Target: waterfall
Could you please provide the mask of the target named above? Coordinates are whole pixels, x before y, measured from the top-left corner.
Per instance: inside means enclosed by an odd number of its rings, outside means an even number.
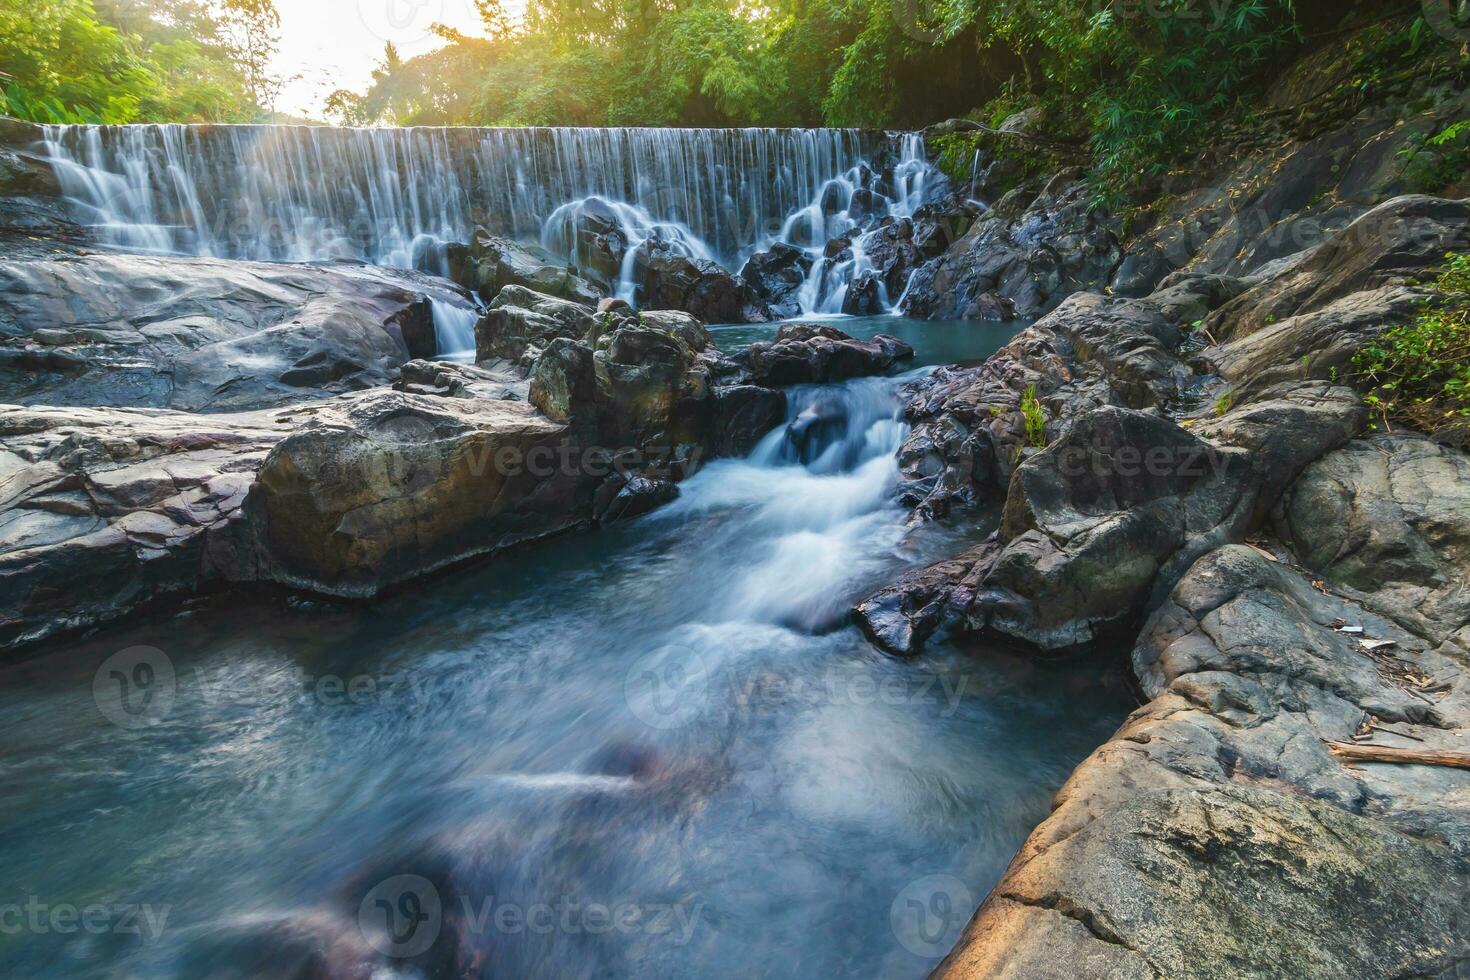
[[[455,303],[442,299],[429,297],[436,338],[438,356],[449,359],[466,359],[473,362],[476,350],[475,326],[481,314],[473,307]]]
[[[646,243],[737,271],[750,255],[785,240],[818,255],[830,239],[867,229],[886,216],[908,216],[922,203],[931,172],[920,137],[853,130],[481,128],[344,129],[294,126],[200,126],[174,125],[52,126],[46,129],[46,151],[67,197],[101,242],[140,251],[285,262],[350,259],[447,275],[446,244],[468,241],[476,226],[522,241],[536,241],[583,269],[582,229],[591,216],[608,223],[626,247],[618,256],[623,268],[604,272],[618,296],[632,298],[634,257]],[[857,241],[852,262],[823,265],[805,310],[837,312],[850,279],[866,271]]]

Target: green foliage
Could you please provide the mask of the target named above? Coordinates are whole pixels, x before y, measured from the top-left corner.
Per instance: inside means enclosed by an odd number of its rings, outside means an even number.
[[[1430,433],[1440,440],[1464,447],[1470,444],[1470,253],[1450,253],[1435,285],[1436,294],[1411,323],[1385,331],[1356,354],[1352,365],[1357,379],[1367,388],[1366,402],[1388,428],[1396,421]]]
[[[1400,173],[1406,189],[1411,193],[1440,194],[1455,184],[1465,181],[1470,173],[1470,120],[1460,120],[1446,126],[1432,135],[1420,134],[1398,151]]]
[[[1221,417],[1228,413],[1233,406],[1235,394],[1233,390],[1227,390],[1219,395],[1216,399],[1213,405],[1213,412],[1216,417]]]
[[[1046,444],[1046,417],[1044,409],[1037,398],[1035,385],[1031,384],[1021,399],[1020,407],[1025,423],[1027,444],[1035,448],[1044,448]]]
[[[276,15],[272,0],[0,0],[0,111],[42,123],[121,123],[143,121],[249,121],[259,116],[274,90],[267,68],[274,46]]]

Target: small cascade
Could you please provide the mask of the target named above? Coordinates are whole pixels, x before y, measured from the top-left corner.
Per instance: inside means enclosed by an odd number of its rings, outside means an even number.
[[[636,286],[634,276],[638,254],[652,246],[693,259],[718,261],[709,246],[682,222],[657,220],[643,207],[593,196],[568,203],[556,209],[541,228],[541,246],[554,254],[565,256],[574,266],[612,273],[611,265],[616,264],[616,275],[607,275],[614,285],[614,297],[633,303]]]
[[[473,307],[430,296],[429,300],[434,324],[438,356],[445,359],[474,361],[476,349],[475,328],[481,313]]]

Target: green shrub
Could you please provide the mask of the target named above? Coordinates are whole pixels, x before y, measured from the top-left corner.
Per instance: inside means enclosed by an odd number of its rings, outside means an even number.
[[[1020,408],[1025,421],[1027,444],[1035,448],[1044,448],[1046,444],[1046,417],[1045,412],[1036,395],[1036,388],[1034,384],[1028,387],[1021,401]]]
[[[1388,430],[1397,422],[1429,433],[1438,440],[1463,447],[1470,445],[1470,253],[1451,253],[1435,284],[1436,293],[1411,323],[1388,329],[1354,356],[1353,367],[1357,379],[1367,390],[1365,401]]]
[[[1213,406],[1214,413],[1216,417],[1220,417],[1228,413],[1233,406],[1234,400],[1234,390],[1227,390],[1219,395],[1216,399]]]

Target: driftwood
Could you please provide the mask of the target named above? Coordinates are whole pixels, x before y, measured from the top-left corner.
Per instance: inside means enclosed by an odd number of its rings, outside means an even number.
[[[1328,742],[1328,747],[1337,758],[1348,761],[1378,762],[1400,764],[1415,764],[1470,769],[1470,752],[1464,752],[1336,742]]]

